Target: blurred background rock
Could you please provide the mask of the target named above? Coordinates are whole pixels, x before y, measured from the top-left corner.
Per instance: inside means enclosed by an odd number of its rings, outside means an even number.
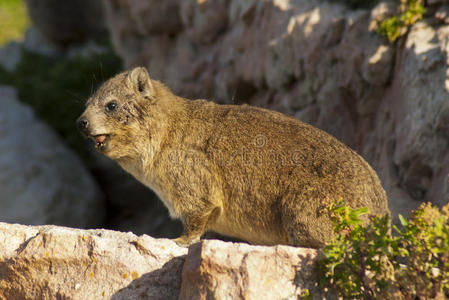
[[[104,28],[103,11],[101,1],[83,0],[62,1],[54,0],[26,0],[27,10],[31,19],[33,26],[49,40],[57,44],[63,45],[78,42],[82,42],[88,39],[95,38]]]
[[[74,226],[97,226],[158,236],[174,237],[181,232],[180,224],[169,219],[166,210],[153,193],[125,173],[111,161],[95,153],[92,148],[75,130],[74,121],[83,109],[85,100],[103,81],[121,70],[140,65],[147,67],[152,77],[163,81],[178,95],[190,98],[207,98],[222,103],[244,103],[271,108],[299,118],[331,133],[363,156],[377,171],[387,192],[393,217],[400,213],[406,215],[425,200],[441,206],[449,201],[449,0],[427,1],[425,17],[409,28],[405,36],[392,43],[375,33],[380,19],[396,14],[399,1],[354,0],[343,1],[290,0],[183,0],[156,1],[152,0],[106,0],[102,2],[94,0],[74,1],[26,0],[31,23],[27,15],[25,3],[17,0],[5,0],[0,3],[0,84],[10,86],[0,95],[6,99],[18,99],[33,110],[38,119],[48,124],[43,130],[55,132],[58,137],[52,140],[52,144],[62,144],[69,156],[79,155],[84,165],[78,169],[53,162],[62,175],[75,173],[89,180],[98,192],[93,193],[96,215],[84,214],[93,222],[64,223],[64,218],[15,219],[19,222],[50,222]],[[17,213],[5,216],[6,207],[20,200],[12,192],[0,198],[0,220],[13,220]],[[19,170],[22,165],[34,170],[33,163],[22,164],[21,160],[39,157],[31,154],[8,166],[16,165],[18,170],[10,173],[9,168],[0,168],[0,173],[21,178],[26,170]],[[19,105],[7,105],[4,116],[16,116],[38,122],[26,113],[20,114],[6,111],[19,109]],[[26,143],[5,141],[0,147],[26,148]],[[5,134],[10,140],[14,136],[27,137],[27,125],[20,131]],[[73,209],[79,202],[92,200],[69,200],[65,210]],[[34,182],[30,179],[20,185],[27,190]],[[54,204],[50,200],[46,213],[52,214]],[[19,208],[26,210],[28,205],[25,201]],[[45,177],[45,172],[30,172]],[[66,159],[76,165],[76,159]]]

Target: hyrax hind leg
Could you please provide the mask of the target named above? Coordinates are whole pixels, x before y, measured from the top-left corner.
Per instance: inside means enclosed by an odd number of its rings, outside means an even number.
[[[311,191],[307,192],[297,193],[293,195],[289,195],[283,199],[281,209],[281,220],[283,228],[287,234],[289,244],[300,247],[320,248],[324,246],[326,242],[330,239],[333,234],[331,223],[328,214],[322,210],[323,208],[325,196],[323,195],[322,200],[318,193]]]

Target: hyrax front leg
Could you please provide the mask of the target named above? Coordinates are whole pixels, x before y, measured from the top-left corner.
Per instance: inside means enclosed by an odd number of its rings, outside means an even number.
[[[177,179],[176,184],[173,184],[171,201],[175,217],[180,218],[184,226],[184,231],[183,235],[174,241],[179,245],[186,246],[199,241],[202,235],[210,226],[216,222],[222,211],[223,203],[223,198],[222,185],[219,181],[218,171],[214,169],[217,167],[207,158],[203,152],[195,151],[177,152],[179,158],[174,165],[169,166],[171,170],[169,182],[173,182],[173,178]]]
[[[199,210],[195,212],[190,212],[186,214],[182,217],[182,221],[184,226],[184,232],[182,236],[173,240],[180,246],[188,246],[194,243],[199,242],[201,237],[207,229],[209,223],[215,222],[219,215],[221,210],[217,206],[213,209],[203,210]]]

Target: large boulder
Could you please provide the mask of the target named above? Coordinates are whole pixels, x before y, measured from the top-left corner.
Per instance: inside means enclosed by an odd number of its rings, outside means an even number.
[[[102,199],[102,195],[93,179],[80,160],[47,125],[38,120],[31,109],[18,101],[16,91],[12,88],[2,86],[0,90],[0,98],[2,106],[0,113],[0,220],[6,222],[15,222],[25,224],[57,224],[84,228],[98,226],[103,223],[104,209]]]
[[[316,250],[284,246],[268,247],[208,240],[193,245],[188,249],[177,246],[173,241],[166,239],[155,239],[145,235],[137,236],[131,233],[124,233],[105,230],[83,230],[52,226],[28,226],[0,223],[0,298],[9,300],[22,299],[153,299],[190,299],[298,299],[307,287],[315,299],[322,299],[322,294],[316,286],[316,276],[313,266],[316,256]]]

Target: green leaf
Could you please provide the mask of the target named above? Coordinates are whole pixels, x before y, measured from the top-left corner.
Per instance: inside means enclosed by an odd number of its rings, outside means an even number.
[[[392,227],[398,234],[402,234],[403,233],[396,225],[392,225]]]
[[[404,227],[408,226],[408,221],[400,214],[399,213],[398,217],[402,226]]]

